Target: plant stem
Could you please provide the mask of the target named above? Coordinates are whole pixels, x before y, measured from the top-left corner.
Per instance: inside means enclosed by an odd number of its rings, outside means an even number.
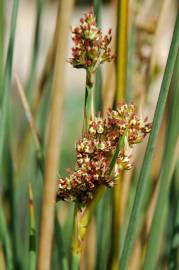
[[[124,0],[119,0],[117,6],[117,36],[116,34],[117,40],[117,48],[116,52],[117,56],[116,63],[116,103],[124,102],[126,98],[126,89],[127,67],[127,59],[128,37],[128,1]],[[123,174],[121,173],[113,190],[112,197],[112,221],[111,240],[110,259],[109,263],[112,270],[118,269],[119,259],[119,241],[120,237],[121,215],[121,192],[123,183],[122,182]]]
[[[41,171],[43,175],[44,169],[44,154],[42,148],[41,142],[40,141],[39,136],[35,123],[28,101],[22,86],[18,76],[16,75],[15,74],[15,78],[17,85],[18,91],[22,102],[29,126],[30,126],[30,130],[34,141],[37,157],[38,163],[39,161],[39,166],[41,170]]]
[[[102,75],[101,66],[98,66],[96,73],[95,93],[95,108],[96,112],[102,112],[103,105],[102,102]],[[97,26],[100,27],[101,27],[101,20],[102,4],[102,0],[93,0],[94,11],[96,19]]]
[[[143,200],[143,196],[144,194],[146,181],[149,177],[152,160],[153,155],[162,118],[163,113],[168,93],[171,80],[176,58],[179,46],[179,15],[176,21],[171,45],[166,66],[159,96],[153,122],[153,127],[149,139],[144,159],[140,173],[139,180],[138,180],[136,192],[133,206],[129,222],[126,238],[124,242],[124,246],[122,252],[120,263],[120,270],[124,270],[127,269],[128,261],[131,250],[133,245],[137,221],[139,216],[142,205],[141,204]]]
[[[57,208],[56,206],[55,221],[55,231],[56,241],[58,249],[59,259],[60,269],[63,270],[68,270],[68,264],[67,259],[66,248],[64,246],[64,240],[63,238],[61,226],[58,220],[58,215]]]
[[[94,98],[95,80],[95,72],[91,72],[91,71],[87,69],[86,72],[86,79],[85,96],[84,114],[83,132],[83,134],[87,132],[89,125],[90,119],[94,119],[95,114],[94,103]]]
[[[36,24],[35,28],[34,41],[32,55],[32,59],[30,67],[29,75],[27,83],[27,96],[30,104],[31,106],[34,97],[34,93],[33,93],[36,83],[36,79],[38,60],[40,44],[40,29],[42,16],[43,6],[44,0],[36,0],[36,13],[37,11],[36,18]]]
[[[116,102],[120,102],[125,100],[126,83],[127,71],[127,60],[128,30],[128,1],[124,0],[119,0],[117,9],[118,13],[117,18],[117,35],[116,33],[117,41],[117,48],[116,52],[117,56],[116,67]]]
[[[175,69],[175,78],[173,88],[173,95],[171,107],[171,112],[169,120],[166,145],[161,169],[160,174],[159,182],[160,184],[160,188],[157,200],[156,207],[153,219],[152,224],[151,230],[147,247],[145,260],[144,265],[144,270],[151,270],[155,269],[155,266],[157,261],[160,248],[159,246],[164,218],[164,212],[160,210],[167,206],[167,198],[169,194],[169,190],[170,184],[172,178],[173,172],[175,166],[174,155],[176,147],[177,140],[179,132],[179,121],[176,121],[176,115],[179,115],[179,105],[178,107],[179,99],[179,81],[178,77],[179,65],[179,50],[178,53]],[[155,246],[155,255],[152,253]]]
[[[4,1],[2,0],[0,0],[0,99],[1,101],[2,90],[3,92],[2,86],[3,74],[4,58]]]
[[[6,262],[7,270],[12,270],[14,269],[13,256],[12,251],[12,247],[7,225],[3,208],[2,207],[2,203],[1,201],[0,212],[0,238],[1,242],[4,246],[5,254],[6,258]]]
[[[29,213],[30,225],[29,242],[29,270],[35,270],[36,268],[36,257],[37,253],[36,246],[36,232],[35,219],[34,206],[33,197],[32,188],[30,184],[29,185]]]
[[[81,240],[83,239],[79,239],[79,235],[78,230],[79,232],[78,214],[78,207],[76,203],[75,208],[74,214],[73,229],[72,247],[72,256],[71,269],[73,270],[77,270],[79,269],[81,253],[82,251]]]
[[[58,168],[59,160],[60,127],[62,118],[63,111],[64,91],[63,93],[64,83],[64,69],[66,53],[68,36],[68,32],[69,22],[74,2],[73,0],[63,0],[59,2],[58,23],[58,27],[57,48],[56,53],[52,87],[52,92],[51,109],[49,119],[49,130],[47,148],[47,152],[45,164],[44,189],[42,203],[42,211],[40,229],[40,239],[39,250],[38,265],[37,270],[50,270],[51,252],[53,235],[54,223],[55,204],[56,190],[56,180]]]
[[[2,158],[4,143],[5,136],[7,125],[8,106],[10,87],[11,89],[12,70],[13,60],[14,48],[15,40],[16,26],[19,3],[19,0],[14,0],[13,3],[12,15],[11,20],[11,26],[9,42],[5,66],[3,77],[3,83],[2,102],[1,114],[0,123],[0,168],[2,165]]]

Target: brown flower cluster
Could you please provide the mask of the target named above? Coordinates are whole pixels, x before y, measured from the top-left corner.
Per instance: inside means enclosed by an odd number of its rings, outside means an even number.
[[[110,28],[107,35],[103,35],[100,29],[97,27],[93,9],[91,9],[89,13],[84,14],[84,17],[80,19],[80,27],[72,27],[72,35],[73,33],[72,39],[74,43],[74,47],[72,49],[72,57],[69,62],[76,68],[81,68],[90,69],[91,71],[95,71],[98,65],[106,61],[111,61],[114,57],[111,53],[111,49],[109,46],[112,38],[111,33],[112,30]]]
[[[140,143],[151,130],[151,124],[146,122],[147,119],[143,120],[139,119],[136,114],[136,110],[133,104],[129,105],[125,104],[123,105],[119,105],[116,110],[109,110],[106,119],[102,119],[101,117],[96,117],[92,120],[90,122],[88,133],[79,140],[76,145],[77,159],[75,170],[69,174],[69,176],[64,179],[62,178],[58,179],[57,186],[57,198],[62,200],[71,201],[75,201],[83,205],[90,201],[93,197],[94,193],[99,185],[103,185],[111,187],[115,184],[115,180],[121,171],[131,169],[132,166],[130,162],[130,150],[134,144]],[[119,153],[116,161],[115,168],[112,175],[109,175],[109,169],[112,157],[117,147],[119,140],[126,130],[127,128],[127,132],[123,149]]]

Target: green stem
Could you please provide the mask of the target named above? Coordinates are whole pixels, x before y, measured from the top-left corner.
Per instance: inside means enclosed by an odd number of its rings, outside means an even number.
[[[3,92],[2,86],[3,72],[4,60],[3,55],[4,57],[4,1],[2,0],[0,0],[0,98],[1,100],[2,90]]]
[[[117,57],[116,62],[116,93],[115,102],[117,103],[126,101],[126,88],[127,66],[127,61],[128,39],[128,1],[124,0],[119,0],[117,4],[117,29],[116,42],[117,40],[116,49],[116,53]],[[118,181],[118,182],[114,187],[112,195],[112,223],[111,236],[112,242],[111,240],[110,258],[109,263],[112,270],[118,269],[119,259],[119,245],[121,217],[120,213],[121,211],[121,192],[123,183]]]
[[[36,256],[37,252],[36,245],[36,230],[35,221],[34,204],[33,199],[32,188],[30,184],[29,186],[29,213],[30,225],[29,242],[29,270],[35,270],[36,268]]]
[[[35,85],[37,69],[38,60],[40,44],[40,30],[42,14],[43,6],[43,0],[37,0],[36,3],[36,13],[37,11],[36,18],[36,22],[34,40],[32,56],[32,60],[30,68],[29,76],[27,84],[27,94],[29,101],[30,105],[31,105],[33,98],[33,93]]]
[[[63,270],[68,270],[68,265],[67,261],[66,248],[64,246],[64,241],[62,233],[62,229],[60,224],[58,220],[58,215],[57,208],[56,206],[55,219],[55,236],[58,250],[59,258],[60,269]]]
[[[95,108],[96,112],[102,112],[102,79],[102,75],[101,66],[99,65],[96,72],[96,76],[95,91]],[[96,19],[97,26],[100,27],[101,27],[101,22],[102,4],[102,0],[93,0],[94,11]]]
[[[10,238],[8,231],[7,224],[6,225],[5,215],[2,207],[2,203],[1,201],[0,214],[0,241],[3,245],[5,250],[6,262],[7,270],[13,270],[14,268],[13,260],[12,249]]]
[[[89,125],[90,119],[94,119],[95,114],[94,103],[94,98],[95,80],[95,72],[91,72],[90,70],[86,70],[86,81],[85,94],[85,98],[84,115],[83,132],[83,134],[87,132]]]
[[[19,0],[14,0],[13,5],[12,13],[11,26],[9,42],[8,46],[7,57],[6,61],[4,74],[3,79],[3,84],[2,103],[1,115],[0,124],[0,168],[2,165],[2,158],[4,143],[5,136],[7,125],[8,105],[10,88],[11,88],[12,67],[13,63],[13,57],[15,40],[16,26],[19,3]]]
[[[125,95],[126,90],[126,86],[127,68],[127,60],[128,30],[128,1],[124,0],[119,0],[118,3],[118,8],[117,13],[118,11],[117,20],[118,20],[117,25],[117,47],[116,52],[117,56],[116,67],[116,102],[123,102],[125,99],[126,93]]]
[[[162,226],[164,222],[164,212],[160,210],[167,206],[167,200],[169,193],[169,189],[170,185],[175,165],[174,167],[175,162],[174,157],[179,130],[179,121],[176,120],[176,115],[179,115],[179,81],[178,77],[179,65],[179,51],[178,53],[177,60],[175,70],[175,79],[173,87],[174,92],[173,94],[173,98],[171,106],[171,112],[169,120],[166,145],[161,169],[160,174],[159,183],[160,181],[160,188],[157,200],[156,207],[153,219],[152,224],[149,240],[146,252],[146,256],[143,269],[147,270],[151,270],[155,269],[155,266],[157,261],[160,248],[160,242],[162,230]],[[155,255],[152,253],[155,247]]]
[[[72,256],[71,269],[73,270],[77,270],[79,269],[81,253],[82,249],[80,239],[79,241],[79,236],[78,229],[79,231],[78,220],[78,207],[76,203],[75,208],[74,214],[73,227],[73,231],[72,248]]]
[[[173,71],[178,50],[179,46],[179,16],[177,16],[174,32],[170,49],[166,67],[162,83],[157,105],[155,112],[153,123],[153,127],[149,139],[145,155],[137,185],[136,193],[132,210],[129,222],[126,238],[125,240],[120,262],[120,270],[124,270],[127,269],[128,262],[130,253],[132,248],[135,236],[136,226],[140,212],[142,207],[142,203],[147,179],[148,179],[150,172],[152,160],[159,130],[168,93]]]

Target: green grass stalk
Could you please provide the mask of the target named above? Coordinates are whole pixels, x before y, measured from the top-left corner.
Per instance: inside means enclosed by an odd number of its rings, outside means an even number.
[[[95,113],[94,99],[95,81],[95,77],[96,73],[91,71],[87,69],[86,72],[86,79],[85,96],[84,114],[83,132],[83,134],[87,132],[89,125],[90,119],[94,119]]]
[[[101,67],[100,65],[97,69],[96,74],[95,92],[95,108],[96,112],[102,112],[102,107],[103,109],[102,102],[102,74]],[[101,26],[101,22],[102,4],[102,0],[93,0],[94,11],[96,19],[97,26],[99,27]]]
[[[56,208],[55,221],[55,233],[57,246],[58,250],[59,258],[60,269],[63,270],[68,270],[68,266],[67,259],[66,249],[64,245],[64,241],[62,233],[61,225],[59,223],[57,215],[57,210]]]
[[[36,240],[36,232],[35,217],[35,213],[33,197],[32,188],[30,183],[29,185],[29,218],[30,222],[29,239],[29,268],[27,269],[31,270],[35,270],[36,268],[36,259],[37,255]]]
[[[51,253],[52,241],[53,235],[55,206],[56,188],[56,180],[58,168],[59,160],[60,129],[63,111],[64,92],[64,69],[66,54],[69,22],[74,2],[73,0],[63,0],[59,2],[58,23],[58,28],[57,45],[54,71],[52,83],[52,96],[50,112],[49,121],[49,131],[47,143],[47,151],[45,163],[44,189],[43,193],[42,206],[41,222],[40,227],[40,239],[38,261],[38,270],[50,270]]]
[[[172,229],[171,227],[171,223],[170,221],[171,237],[169,251],[168,258],[168,262],[169,270],[172,270],[177,269],[178,261],[178,257],[177,255],[179,247],[179,233],[177,229],[179,226],[179,195],[178,197],[179,191],[179,160],[177,160],[176,168],[175,169],[174,178],[173,192],[171,195],[171,200],[172,198],[173,203],[171,206],[172,210],[171,208],[173,222],[172,223]],[[174,192],[174,197],[173,199],[173,194]]]
[[[136,28],[135,21],[136,17],[134,12],[131,11],[132,14],[131,15],[133,16],[131,20],[131,25],[129,33],[128,48],[127,65],[127,73],[126,90],[126,102],[128,103],[132,101],[133,99],[133,86],[134,88],[133,81],[134,63],[135,56],[136,42]]]
[[[155,112],[154,117],[153,123],[153,127],[150,135],[147,147],[138,182],[135,197],[133,206],[129,222],[128,228],[120,261],[120,269],[123,270],[127,269],[128,262],[131,250],[133,245],[134,239],[134,233],[135,235],[137,221],[142,207],[143,196],[145,188],[146,182],[150,174],[150,170],[155,147],[159,130],[168,93],[173,71],[178,50],[179,46],[179,16],[177,16],[176,22],[170,49],[165,70],[160,92]]]
[[[44,0],[36,0],[36,21],[35,30],[33,47],[32,56],[32,61],[30,67],[29,77],[27,83],[26,90],[27,88],[27,96],[30,104],[32,104],[32,103],[34,96],[32,95],[34,95],[33,91],[35,90],[36,84],[37,66],[38,64],[39,54],[41,31],[41,24],[43,9]]]
[[[17,85],[18,92],[21,99],[22,103],[26,116],[30,129],[34,142],[35,147],[36,151],[36,156],[40,167],[43,175],[44,169],[44,154],[42,148],[42,147],[37,129],[35,123],[28,101],[22,86],[18,76],[16,75],[15,74],[15,78]]]
[[[6,264],[7,270],[13,270],[14,268],[13,258],[12,249],[10,238],[8,230],[5,215],[2,207],[2,203],[1,201],[0,214],[0,236],[1,242],[4,248],[5,252],[6,260]]]
[[[124,102],[126,98],[126,89],[127,67],[127,59],[128,37],[128,1],[120,0],[117,5],[117,22],[116,45],[116,58],[117,56],[116,63],[116,95],[115,100],[116,104],[120,102]],[[111,241],[111,245],[109,263],[109,267],[113,270],[118,269],[119,261],[119,246],[120,232],[121,216],[120,218],[121,212],[121,199],[122,183],[123,173],[121,173],[119,177],[118,182],[114,188],[112,194],[112,218]]]
[[[109,249],[105,247],[109,246],[111,236],[110,235],[110,191],[106,190],[105,194],[104,195],[99,203],[97,207],[96,214],[96,238],[97,236],[96,243],[96,259],[95,270],[103,270],[107,269],[107,263],[108,261]]]
[[[4,248],[5,254],[6,264],[7,270],[13,270],[14,268],[13,260],[13,256],[11,242],[10,237],[7,226],[5,216],[5,214],[2,207],[2,203],[1,201],[0,212],[0,239],[2,244]]]
[[[4,142],[7,125],[8,106],[10,89],[11,88],[12,70],[13,60],[14,48],[15,40],[16,26],[19,3],[19,0],[13,0],[13,5],[11,21],[10,35],[6,60],[4,71],[3,80],[2,91],[3,89],[2,98],[1,109],[0,128],[0,168],[2,165],[2,158]]]
[[[2,54],[1,79],[1,106],[0,129],[0,166],[2,171],[5,156],[2,155],[6,145],[6,148],[8,148],[8,152],[7,154],[9,158],[9,136],[6,136],[7,134],[8,108],[9,102],[9,95],[11,87],[12,71],[13,59],[15,39],[16,27],[17,17],[19,4],[19,0],[14,0],[13,5],[11,20],[10,33],[9,39],[6,59],[4,67],[3,62],[3,56]],[[3,182],[4,186],[6,186],[8,194],[9,194],[11,218],[12,220],[10,228],[11,228],[11,235],[13,239],[13,244],[12,242],[13,250],[13,255],[14,255],[13,259],[17,260],[17,250],[15,232],[14,208],[14,195],[12,191],[13,186],[12,183],[11,166],[10,162],[8,165],[8,174],[6,180],[8,180]],[[9,269],[14,269],[10,262]],[[3,19],[3,9],[1,11],[2,21]],[[1,30],[3,32],[3,25],[1,25]],[[1,8],[3,8],[3,2],[1,4]],[[4,33],[1,32],[1,38]],[[4,142],[6,137],[6,143]],[[3,47],[3,43],[1,44]]]
[[[117,13],[117,21],[116,46],[116,53],[117,57],[116,62],[116,103],[120,102],[125,101],[126,97],[125,98],[126,87],[127,67],[127,60],[128,30],[128,1],[124,0],[120,0],[119,2],[118,0]]]
[[[175,166],[175,162],[174,157],[179,130],[179,121],[176,121],[176,115],[179,115],[179,79],[178,75],[179,69],[179,51],[178,54],[176,64],[174,72],[173,93],[172,101],[171,106],[171,112],[169,120],[166,139],[167,137],[166,145],[163,157],[162,166],[160,172],[159,183],[160,181],[160,188],[158,196],[151,229],[149,237],[148,245],[147,246],[144,267],[145,270],[151,270],[155,269],[159,253],[160,247],[160,242],[162,230],[162,226],[164,222],[164,211],[161,210],[167,206],[167,200],[169,196],[169,189],[173,173]],[[155,247],[155,255],[153,251]]]
[[[4,0],[0,0],[0,99],[1,101],[2,90],[3,92],[2,86],[3,74],[4,58]]]

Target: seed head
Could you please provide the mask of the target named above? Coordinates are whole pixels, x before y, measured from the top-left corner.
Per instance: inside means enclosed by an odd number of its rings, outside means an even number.
[[[90,13],[85,13],[83,18],[80,19],[80,25],[77,27],[72,27],[71,32],[72,30],[72,38],[74,45],[72,49],[72,58],[68,61],[76,68],[81,68],[90,69],[91,71],[95,71],[98,65],[106,61],[110,62],[114,57],[111,53],[111,50],[109,46],[112,38],[112,32],[111,28],[106,35],[103,35],[101,30],[97,27],[93,9],[88,12]]]
[[[87,204],[93,197],[98,186],[103,185],[110,187],[114,186],[116,177],[119,178],[120,172],[125,170],[129,170],[133,167],[130,161],[131,154],[131,150],[134,144],[140,143],[151,130],[151,124],[139,118],[136,114],[136,110],[134,105],[120,104],[116,110],[109,110],[106,119],[100,117],[96,117],[90,121],[89,128],[87,134],[78,141],[76,145],[76,151],[77,157],[75,169],[65,179],[61,178],[57,180],[57,198],[63,200],[79,202],[83,206]],[[118,145],[118,142],[125,131],[128,127],[128,131],[123,148],[119,153],[117,158],[113,175],[109,175],[109,166],[115,151]]]

